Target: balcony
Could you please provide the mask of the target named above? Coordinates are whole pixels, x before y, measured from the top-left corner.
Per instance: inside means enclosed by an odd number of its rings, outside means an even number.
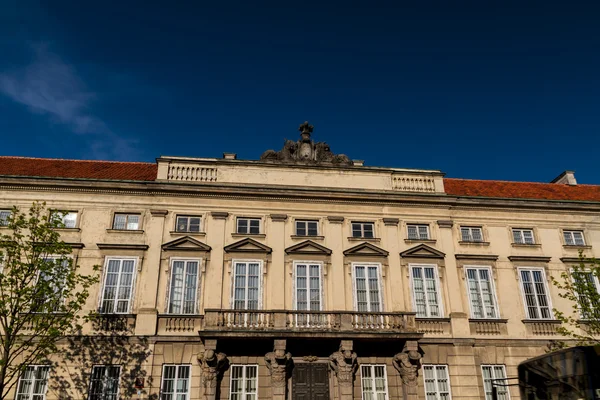
[[[202,329],[203,315],[178,315],[164,314],[158,316],[158,335],[169,335],[173,336],[178,335],[197,335],[198,331]]]
[[[423,335],[416,330],[415,313],[406,312],[390,313],[377,313],[334,311],[313,311],[309,312],[270,310],[225,310],[213,309],[205,310],[204,325],[200,332],[201,336],[248,336],[249,331],[256,337],[272,337],[284,335],[288,337],[344,337],[350,334],[356,338],[386,337],[391,338],[418,338]]]

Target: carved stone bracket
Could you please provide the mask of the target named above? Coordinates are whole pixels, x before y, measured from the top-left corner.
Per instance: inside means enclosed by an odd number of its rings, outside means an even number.
[[[228,363],[227,356],[223,353],[218,353],[211,349],[208,349],[198,355],[198,359],[201,364],[202,374],[202,382],[207,400],[214,400],[215,398],[217,384],[219,375],[226,367]]]
[[[352,341],[343,340],[338,351],[333,353],[329,358],[329,364],[331,369],[336,375],[340,387],[352,387],[355,373],[358,368],[357,355],[356,353],[352,351]]]
[[[270,371],[271,377],[272,387],[277,388],[285,388],[287,385],[287,381],[292,363],[292,357],[291,353],[285,351],[285,349],[279,349],[275,348],[273,352],[268,352],[265,356],[266,365]]]
[[[412,341],[408,341],[405,345],[402,352],[397,354],[393,358],[393,364],[395,368],[400,374],[403,384],[408,386],[415,387],[418,383],[418,372],[421,366],[422,352],[419,350],[417,342]]]

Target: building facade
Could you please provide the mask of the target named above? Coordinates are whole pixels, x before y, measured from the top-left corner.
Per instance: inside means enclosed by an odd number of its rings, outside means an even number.
[[[21,399],[205,399],[209,400],[302,399],[491,399],[491,378],[515,377],[518,363],[543,353],[550,340],[558,339],[553,309],[572,309],[550,282],[578,260],[579,250],[596,257],[600,243],[600,186],[579,185],[569,171],[550,184],[446,179],[440,171],[369,167],[332,152],[326,144],[311,140],[312,127],[303,123],[299,142],[287,141],[282,151],[267,151],[256,161],[239,160],[227,152],[222,159],[160,157],[155,164],[0,157],[0,221],[14,204],[26,209],[33,201],[44,200],[49,208],[64,211],[63,240],[71,245],[79,269],[91,273],[94,265],[101,265],[101,282],[92,290],[87,307],[100,313],[99,323],[87,324],[81,338],[72,338],[61,345],[69,356],[52,366],[31,366],[15,389]],[[518,389],[500,390],[501,399],[519,399]]]

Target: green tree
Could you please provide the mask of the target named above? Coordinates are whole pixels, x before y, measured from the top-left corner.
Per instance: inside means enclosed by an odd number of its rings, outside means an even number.
[[[65,228],[59,212],[46,210],[45,203],[33,203],[28,212],[23,212],[17,207],[13,208],[10,216],[0,222],[7,232],[0,236],[0,400],[4,400],[11,389],[16,385],[21,374],[33,372],[27,366],[35,364],[49,364],[49,358],[58,351],[58,342],[81,330],[82,325],[89,316],[82,311],[89,294],[89,288],[98,281],[98,266],[93,267],[94,273],[86,275],[80,274],[73,260],[71,247],[62,241],[58,228]]]
[[[552,282],[559,290],[559,296],[570,301],[572,305],[572,312],[566,313],[554,309],[555,317],[563,323],[557,330],[564,338],[569,340],[570,344],[581,345],[593,345],[600,344],[600,296],[598,284],[600,276],[600,260],[593,258],[586,258],[581,251],[579,257],[579,264],[574,266],[568,271],[562,272],[560,281],[552,278]],[[552,344],[552,349],[566,347],[567,343],[563,341],[557,341]]]

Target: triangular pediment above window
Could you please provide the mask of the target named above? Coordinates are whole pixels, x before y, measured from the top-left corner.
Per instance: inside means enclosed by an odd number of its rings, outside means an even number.
[[[346,256],[367,256],[384,257],[388,256],[389,252],[370,243],[365,242],[344,251],[343,254]]]
[[[310,240],[307,240],[302,242],[295,245],[289,247],[285,249],[286,254],[301,254],[305,255],[309,254],[318,255],[330,255],[332,252],[332,250]]]
[[[434,258],[441,259],[445,258],[445,253],[444,253],[425,244],[421,244],[405,251],[400,253],[400,256],[404,258]]]
[[[209,252],[212,248],[206,244],[199,241],[189,236],[185,236],[169,242],[162,245],[162,249],[165,251],[173,250],[182,251],[188,251]]]
[[[269,254],[273,251],[271,248],[255,240],[250,238],[246,238],[234,243],[224,247],[224,252],[232,252],[257,253],[265,253]]]

